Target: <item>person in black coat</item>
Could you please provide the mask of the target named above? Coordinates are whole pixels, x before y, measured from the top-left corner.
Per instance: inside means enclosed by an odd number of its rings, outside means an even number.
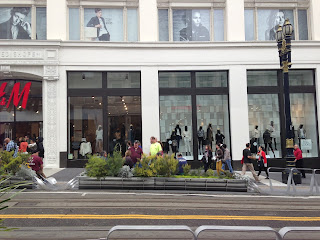
[[[89,22],[88,21],[87,27],[93,27],[97,28],[97,37],[99,40],[100,41],[110,41],[110,35],[108,30],[107,29],[105,21],[103,17],[102,16],[102,12],[101,8],[95,8],[96,17],[92,17]]]
[[[39,152],[39,156],[38,154],[39,157],[44,158],[44,150],[43,141],[43,137],[39,137],[37,143],[37,152]]]
[[[27,7],[13,7],[11,10],[11,16],[9,20],[0,24],[0,39],[31,39],[31,33],[32,35],[31,27],[30,23],[24,21],[25,17],[29,14],[31,8]]]

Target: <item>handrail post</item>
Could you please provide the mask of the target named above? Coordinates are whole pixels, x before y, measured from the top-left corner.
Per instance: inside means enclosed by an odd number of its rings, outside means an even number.
[[[270,189],[271,193],[273,193],[273,187],[271,179],[271,176],[270,178],[269,176]],[[268,170],[267,171],[268,175],[270,176],[270,171],[271,167],[270,167],[266,169]]]

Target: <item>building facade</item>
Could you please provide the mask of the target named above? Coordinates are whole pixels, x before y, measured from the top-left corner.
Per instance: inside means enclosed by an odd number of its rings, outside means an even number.
[[[290,89],[291,111],[296,143],[301,146],[307,167],[320,167],[319,156],[319,116],[317,108],[320,103],[319,95],[320,45],[320,2],[316,0],[166,0],[46,0],[4,1],[0,2],[0,129],[1,143],[5,137],[17,139],[26,135],[33,137],[44,137],[45,155],[44,164],[48,167],[71,167],[84,165],[88,154],[105,151],[112,152],[115,146],[124,150],[128,141],[141,140],[144,152],[149,152],[149,136],[155,136],[161,141],[166,152],[182,152],[193,165],[201,158],[204,143],[214,147],[217,141],[223,141],[231,150],[233,161],[240,162],[245,144],[251,141],[255,152],[255,145],[266,146],[271,163],[279,166],[285,164],[285,126],[283,77],[279,67],[278,51],[275,36],[277,26],[283,24],[285,18],[289,18],[294,27],[292,47],[292,67],[290,71]]]

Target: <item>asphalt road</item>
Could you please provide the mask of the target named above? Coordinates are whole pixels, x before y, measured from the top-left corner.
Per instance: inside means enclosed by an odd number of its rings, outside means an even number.
[[[108,230],[114,225],[186,225],[194,229],[202,225],[251,226],[269,226],[276,229],[288,226],[320,226],[320,197],[278,197],[243,194],[228,195],[224,193],[198,194],[168,193],[164,192],[118,192],[92,191],[46,192],[30,190],[17,195],[10,203],[10,208],[0,212],[0,218],[4,219],[4,225],[8,227],[20,228],[13,231],[0,233],[0,239],[92,239],[105,238]],[[147,232],[141,233],[125,232],[113,233],[112,239],[192,239],[190,233],[176,232]],[[255,233],[246,234],[242,233],[220,233],[206,232],[201,235],[203,239],[275,239],[273,234],[265,233],[261,234]],[[292,235],[290,239],[320,239],[320,232],[314,234]]]

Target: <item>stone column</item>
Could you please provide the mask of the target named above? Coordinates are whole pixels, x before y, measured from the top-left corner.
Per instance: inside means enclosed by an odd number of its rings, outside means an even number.
[[[159,96],[158,73],[158,69],[154,67],[142,67],[141,70],[141,93],[142,123],[142,127],[143,125],[142,131],[143,149],[144,153],[149,153],[150,145],[150,137],[153,136],[157,137],[159,139],[160,135],[159,116]]]
[[[44,145],[45,151],[44,166],[47,167],[58,168],[59,166],[58,136],[59,129],[58,128],[58,115],[57,100],[58,102],[57,95],[58,97],[57,90],[57,82],[59,78],[58,73],[58,66],[52,65],[54,66],[44,66],[43,96],[43,112],[44,134]]]
[[[226,23],[227,41],[245,41],[245,32],[244,11],[244,0],[226,0],[226,15],[225,13],[226,19]]]
[[[229,74],[229,88],[230,110],[230,120],[231,134],[232,156],[232,160],[241,160],[242,156],[242,151],[245,147],[245,144],[249,142],[249,128],[248,109],[247,86],[247,78],[246,69],[241,66],[230,67]]]
[[[158,40],[158,15],[157,4],[157,0],[139,0],[139,20],[140,37],[140,41],[148,42],[152,41],[153,42]]]
[[[47,39],[50,40],[66,40],[67,36],[67,1],[65,0],[47,0]]]

